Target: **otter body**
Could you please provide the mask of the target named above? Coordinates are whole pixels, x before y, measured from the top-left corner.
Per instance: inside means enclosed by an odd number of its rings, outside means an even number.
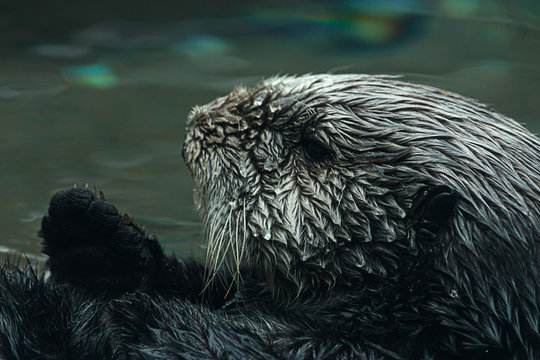
[[[41,225],[51,278],[47,281],[32,272],[6,267],[0,275],[0,354],[5,358],[142,358],[433,359],[540,359],[539,263],[540,221],[540,140],[512,120],[472,100],[433,88],[406,83],[387,76],[347,75],[314,75],[268,79],[251,89],[241,88],[191,112],[183,154],[195,183],[195,201],[203,217],[207,256],[205,264],[166,257],[154,237],[145,233],[126,217],[121,217],[111,204],[85,189],[74,189],[56,194]],[[30,328],[30,323],[44,324],[37,329]]]

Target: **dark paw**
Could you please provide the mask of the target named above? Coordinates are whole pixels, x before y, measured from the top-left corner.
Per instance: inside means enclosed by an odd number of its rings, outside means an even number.
[[[43,218],[40,233],[43,240],[43,252],[49,256],[48,264],[53,277],[58,280],[70,282],[80,286],[92,289],[111,288],[122,290],[137,287],[145,273],[151,272],[153,258],[149,248],[151,242],[157,243],[154,239],[148,236],[126,216],[122,217],[114,206],[104,200],[101,193],[98,199],[94,193],[86,189],[75,188],[56,193],[51,200],[48,212]]]
[[[122,219],[116,208],[112,205],[100,199],[96,199],[94,194],[90,190],[74,188],[57,192],[50,201],[48,214],[44,216],[40,233],[44,240],[43,253],[53,255],[62,250],[69,248],[81,247],[92,245],[106,245],[109,241]]]

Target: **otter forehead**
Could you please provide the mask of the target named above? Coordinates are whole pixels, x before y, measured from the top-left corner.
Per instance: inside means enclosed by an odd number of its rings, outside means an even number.
[[[347,134],[345,129],[337,129],[335,121],[345,124],[343,120],[350,117],[350,106],[359,106],[362,89],[374,81],[386,81],[388,77],[348,76],[306,76],[297,78],[291,77],[269,79],[250,90],[241,88],[202,107],[196,107],[189,116],[190,129],[186,138],[187,165],[197,161],[201,149],[190,145],[199,144],[206,150],[219,148],[219,152],[225,155],[227,148],[241,149],[248,152],[261,162],[262,158],[266,160],[263,168],[271,166],[273,160],[287,158],[304,138],[313,137],[322,142],[328,147],[332,147],[338,156],[342,151],[334,143],[351,141],[343,136],[353,136],[357,134]],[[360,123],[355,118],[351,125]],[[360,129],[350,128],[351,133]],[[365,93],[370,93],[367,87]]]
[[[517,129],[522,132],[522,128],[516,128],[515,123],[494,113],[482,105],[460,96],[433,88],[400,82],[389,76],[343,75],[313,75],[300,77],[279,77],[266,80],[251,89],[240,88],[202,107],[196,107],[189,116],[188,124],[198,131],[192,132],[187,136],[198,136],[208,143],[226,144],[230,141],[237,144],[235,136],[249,144],[249,140],[260,138],[266,130],[276,130],[279,135],[299,142],[301,133],[306,125],[325,126],[328,134],[345,135],[347,130],[368,137],[375,128],[381,139],[388,139],[387,134],[399,132],[401,142],[407,142],[409,133],[413,134],[410,139],[432,137],[441,134],[467,136],[482,135],[495,131],[500,137]],[[361,139],[341,139],[357,145]],[[499,125],[493,125],[493,119]]]
[[[388,76],[346,75],[310,75],[301,77],[279,77],[266,80],[251,89],[240,88],[204,106],[195,108],[190,115],[184,150],[186,162],[194,178],[196,202],[201,206],[210,255],[217,266],[222,258],[257,269],[264,273],[279,271],[298,284],[306,276],[303,267],[330,283],[349,266],[382,275],[399,266],[395,249],[414,247],[407,235],[405,215],[415,193],[424,186],[446,185],[458,191],[463,200],[460,211],[474,213],[484,222],[492,224],[495,232],[505,233],[504,224],[519,218],[516,214],[530,213],[539,194],[536,180],[523,174],[538,172],[530,167],[530,161],[538,163],[540,142],[517,123],[469,99],[433,88],[400,82]],[[507,212],[493,221],[497,208]],[[518,149],[524,146],[530,150],[524,153]]]
[[[248,158],[259,171],[272,171],[295,156],[295,164],[304,164],[310,160],[304,150],[328,150],[332,158],[324,167],[309,163],[309,168],[321,176],[325,169],[340,167],[344,170],[371,171],[380,172],[389,167],[393,170],[396,163],[418,171],[436,173],[442,170],[434,164],[445,163],[444,168],[466,168],[473,158],[482,165],[493,166],[485,157],[507,155],[499,149],[506,144],[511,147],[519,135],[523,135],[521,141],[530,141],[527,131],[514,122],[469,99],[433,88],[400,82],[388,76],[344,75],[312,75],[300,77],[283,77],[266,80],[251,89],[240,88],[202,107],[195,108],[189,118],[190,130],[187,135],[185,151],[188,165],[195,164],[200,160],[223,165],[238,172],[248,171],[237,167],[243,163],[238,157]]]

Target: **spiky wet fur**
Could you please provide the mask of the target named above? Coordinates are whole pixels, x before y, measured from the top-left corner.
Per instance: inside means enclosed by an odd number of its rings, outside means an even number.
[[[119,357],[129,349],[131,357],[195,358],[438,359],[540,359],[538,244],[540,240],[540,140],[517,123],[470,99],[429,87],[404,83],[387,76],[338,75],[269,78],[250,90],[241,88],[191,112],[184,150],[185,160],[194,178],[196,202],[202,214],[208,247],[207,268],[166,258],[150,237],[137,233],[147,250],[144,262],[128,262],[140,276],[123,275],[132,280],[119,295],[89,284],[84,291],[54,281],[66,275],[53,271],[53,282],[4,269],[0,289],[14,288],[0,299],[17,313],[3,313],[1,334],[4,338],[0,354],[6,354],[6,341],[25,347],[12,333],[31,315],[22,304],[9,300],[22,294],[38,299],[43,296],[45,309],[49,298],[66,298],[61,309],[77,320],[80,304],[87,304],[88,332],[59,324],[66,334],[88,334],[85,341],[106,350],[105,356]],[[207,286],[224,285],[202,305],[198,305],[204,277]],[[144,253],[138,248],[130,256]]]

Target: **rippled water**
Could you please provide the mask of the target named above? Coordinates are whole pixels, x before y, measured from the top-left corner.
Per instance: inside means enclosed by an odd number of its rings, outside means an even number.
[[[346,72],[403,74],[407,80],[433,85],[475,98],[518,120],[534,131],[540,130],[540,4],[536,1],[415,1],[366,0],[331,2],[261,2],[255,7],[252,2],[202,2],[196,7],[187,8],[175,1],[17,2],[0,2],[0,193],[0,253],[24,252],[39,257],[39,240],[36,233],[50,197],[57,190],[84,183],[104,191],[108,199],[159,236],[166,247],[183,255],[197,253],[200,224],[191,201],[191,181],[180,154],[186,116],[193,105],[207,102],[240,84],[251,85],[263,77],[278,74]]]

